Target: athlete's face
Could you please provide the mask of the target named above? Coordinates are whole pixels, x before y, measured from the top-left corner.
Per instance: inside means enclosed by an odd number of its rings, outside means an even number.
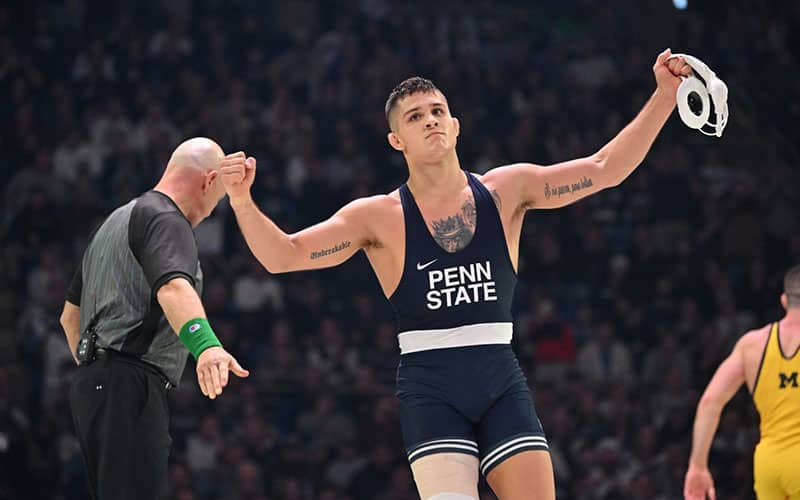
[[[412,94],[399,101],[392,115],[392,130],[388,135],[389,141],[393,148],[404,153],[407,157],[422,160],[437,160],[455,149],[459,130],[458,120],[450,115],[446,99],[439,91]]]

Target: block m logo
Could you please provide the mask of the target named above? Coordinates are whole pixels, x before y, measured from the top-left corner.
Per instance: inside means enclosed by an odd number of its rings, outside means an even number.
[[[787,375],[783,373],[779,373],[780,379],[780,389],[783,389],[790,385],[790,386],[794,388],[798,388],[798,372],[793,372],[787,376]]]

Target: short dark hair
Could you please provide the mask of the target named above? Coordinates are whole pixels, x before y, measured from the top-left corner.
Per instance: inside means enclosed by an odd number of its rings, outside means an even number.
[[[385,104],[385,116],[391,127],[390,114],[400,100],[413,94],[420,93],[426,93],[438,91],[441,92],[430,80],[417,76],[413,76],[404,80],[395,87],[391,92]]]
[[[800,307],[800,265],[796,265],[787,271],[784,277],[784,292],[787,297],[788,307]]]

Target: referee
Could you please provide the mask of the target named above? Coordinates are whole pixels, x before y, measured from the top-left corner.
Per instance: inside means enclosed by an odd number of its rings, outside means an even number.
[[[70,349],[79,365],[70,393],[73,417],[87,470],[94,500],[160,499],[166,496],[168,458],[171,441],[168,431],[167,391],[179,383],[189,352],[197,359],[197,379],[203,394],[214,400],[228,383],[229,371],[243,378],[249,374],[222,346],[208,323],[200,298],[202,278],[193,228],[210,215],[225,193],[218,170],[225,155],[219,145],[207,138],[193,138],[179,145],[173,153],[163,175],[156,187],[112,212],[94,234],[68,289],[61,321]]]

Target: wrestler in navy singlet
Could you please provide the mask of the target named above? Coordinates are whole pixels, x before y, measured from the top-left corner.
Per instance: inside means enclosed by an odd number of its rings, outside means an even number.
[[[397,375],[397,391],[403,435],[409,462],[433,453],[457,452],[479,456],[481,472],[485,475],[494,467],[514,454],[531,449],[547,449],[547,444],[524,376],[511,348],[512,328],[511,304],[517,278],[511,262],[500,217],[492,196],[478,179],[466,172],[474,198],[476,214],[475,234],[464,249],[451,253],[440,247],[433,238],[407,185],[399,189],[405,220],[405,263],[400,283],[390,299],[398,319],[401,359]]]

